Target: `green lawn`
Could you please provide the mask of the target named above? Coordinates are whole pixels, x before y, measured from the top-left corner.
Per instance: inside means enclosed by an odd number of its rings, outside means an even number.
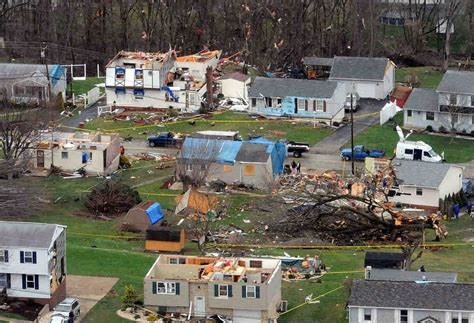
[[[102,83],[104,82],[105,78],[101,77],[101,78],[94,77],[90,77],[85,80],[74,80],[72,83],[73,92],[77,95],[83,94],[88,92],[90,90],[95,87],[95,84]]]
[[[416,75],[420,83],[419,87],[424,88],[431,88],[433,89],[437,87],[441,79],[444,74],[439,68],[427,66],[422,67],[417,67],[397,68],[395,74],[396,82],[407,82],[407,76]]]
[[[304,123],[295,123],[283,120],[267,121],[259,121],[249,120],[247,115],[229,112],[226,112],[221,114],[217,114],[213,119],[207,120],[196,120],[195,124],[191,125],[186,121],[182,121],[162,126],[152,125],[148,126],[134,126],[132,121],[112,121],[101,118],[95,118],[86,124],[86,128],[92,130],[99,130],[114,131],[123,136],[131,135],[135,138],[139,139],[143,139],[152,134],[164,131],[173,131],[177,133],[188,134],[196,131],[205,130],[234,131],[239,131],[243,139],[247,139],[247,134],[256,134],[264,136],[268,138],[277,139],[286,138],[290,140],[307,142],[312,145],[332,133],[332,130],[327,128],[314,128],[311,121]]]
[[[408,140],[417,141],[423,141],[432,146],[435,151],[440,155],[444,150],[446,162],[457,163],[467,162],[474,159],[474,141],[465,139],[456,139],[451,143],[450,137],[427,134],[412,134]],[[399,138],[394,126],[393,122],[388,122],[382,126],[378,125],[372,126],[354,138],[354,145],[363,144],[369,149],[381,149],[385,151],[387,157],[393,157],[395,148]],[[403,116],[400,112],[394,119],[395,123],[401,125]],[[345,147],[350,147],[350,140],[345,145]]]

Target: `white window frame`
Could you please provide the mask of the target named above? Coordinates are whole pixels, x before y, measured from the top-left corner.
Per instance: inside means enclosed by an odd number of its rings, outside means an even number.
[[[178,264],[178,258],[169,258],[169,264]]]
[[[305,106],[305,101],[306,101],[305,99],[301,99],[297,98],[297,107],[298,111],[303,110],[304,110]]]
[[[400,311],[400,321],[401,323],[405,322],[408,323],[409,321],[409,311],[405,309],[401,310]],[[406,311],[406,315],[402,315],[402,311]],[[406,321],[402,321],[402,317],[406,317]]]
[[[7,275],[6,273],[0,273],[0,288],[7,287],[8,282]]]
[[[35,275],[26,275],[26,289],[35,289]],[[30,287],[29,283],[33,285]],[[31,278],[33,279],[30,279]]]
[[[316,100],[316,111],[319,112],[324,112],[324,100]]]
[[[157,282],[157,286],[156,291],[157,294],[176,295],[176,283],[172,282]]]
[[[471,95],[471,107],[474,107],[474,95]]]
[[[449,97],[449,105],[454,106],[458,105],[457,104],[457,95],[455,94],[450,94]],[[454,98],[454,102],[453,104],[453,100]]]
[[[229,292],[229,290],[228,285],[223,285],[219,284],[218,287],[218,297],[221,298],[228,298]],[[225,289],[225,294],[224,292]]]
[[[362,316],[363,316],[362,318],[364,323],[371,322],[372,322],[372,310],[369,308],[364,308],[363,311]],[[366,321],[366,315],[370,316],[369,317],[368,321],[367,319]]]
[[[61,154],[61,159],[68,159],[68,152],[66,151],[62,151]]]
[[[246,286],[246,298],[256,298],[256,286],[251,285],[247,285],[249,286]],[[249,296],[249,293],[253,293],[253,296]],[[249,291],[252,290],[254,291]]]
[[[407,118],[411,118],[413,115],[413,114],[412,110],[407,109]]]
[[[185,164],[185,171],[192,171],[192,164]]]
[[[24,263],[31,263],[32,265],[33,261],[33,252],[31,251],[24,251]]]
[[[2,249],[1,251],[0,249],[0,263],[4,263],[5,261],[5,254],[6,250]]]
[[[435,116],[434,112],[426,112],[426,120],[429,121],[433,121],[435,120]],[[429,115],[430,117],[430,118],[428,117]],[[432,115],[432,119],[431,117]]]
[[[416,190],[416,196],[423,196],[423,188],[421,188],[417,187]]]

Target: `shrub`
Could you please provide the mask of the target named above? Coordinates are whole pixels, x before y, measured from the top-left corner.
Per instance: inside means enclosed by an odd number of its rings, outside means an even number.
[[[432,126],[430,125],[429,124],[426,128],[426,131],[431,132],[435,131],[434,130]]]
[[[170,106],[166,113],[167,116],[172,117],[177,117],[179,114],[179,112],[171,106]]]
[[[125,288],[124,294],[121,298],[122,306],[122,308],[129,308],[127,307],[136,308],[135,303],[138,301],[139,297],[137,292],[135,288],[131,285],[126,285]]]
[[[89,194],[87,194],[85,203],[87,208],[92,212],[97,213],[116,213],[125,212],[135,205],[142,201],[138,192],[127,185],[116,180],[106,180],[93,188]]]
[[[440,126],[438,130],[440,133],[447,133],[447,131],[445,127],[444,126]]]
[[[334,123],[333,121],[333,126],[335,127],[339,127],[340,123],[335,121]]]

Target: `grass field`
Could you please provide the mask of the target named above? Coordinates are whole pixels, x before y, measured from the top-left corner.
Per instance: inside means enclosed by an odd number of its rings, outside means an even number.
[[[216,114],[213,119],[207,120],[196,120],[195,124],[191,125],[186,121],[182,121],[161,126],[154,125],[148,126],[134,126],[132,121],[109,121],[102,118],[95,118],[86,124],[86,128],[92,130],[98,129],[102,130],[118,132],[121,136],[126,136],[130,135],[137,139],[144,139],[149,135],[164,131],[172,131],[177,133],[188,134],[196,131],[205,130],[228,131],[239,131],[243,139],[247,139],[247,134],[256,134],[264,136],[268,138],[277,139],[286,138],[290,140],[306,142],[312,145],[332,133],[332,130],[327,128],[314,128],[312,122],[302,123],[296,123],[284,120],[266,121],[259,121],[249,120],[247,115],[229,112],[225,112],[220,114]]]
[[[75,80],[72,82],[72,86],[73,92],[77,95],[83,94],[86,93],[94,87],[95,87],[95,84],[102,83],[104,82],[105,78],[90,77],[85,80]]]
[[[417,141],[423,141],[432,146],[435,151],[440,155],[444,150],[445,154],[446,162],[457,163],[467,162],[474,159],[474,141],[465,139],[456,139],[451,143],[451,137],[426,134],[412,134],[408,140]],[[385,151],[387,157],[393,157],[395,148],[399,138],[393,123],[389,122],[381,126],[376,125],[369,128],[354,138],[354,145],[363,144],[369,149],[381,149]],[[402,123],[403,115],[400,113],[395,116],[394,121],[397,124],[401,125]],[[350,147],[350,141],[345,144],[345,147]]]
[[[422,67],[418,67],[400,68],[396,69],[395,77],[397,82],[407,82],[407,76],[416,75],[418,80],[420,83],[419,87],[426,88],[431,88],[433,89],[437,87],[444,73],[438,68],[427,66]]]

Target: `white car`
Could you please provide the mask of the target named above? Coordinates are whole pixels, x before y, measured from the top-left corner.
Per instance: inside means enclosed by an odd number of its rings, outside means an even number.
[[[74,298],[66,298],[54,308],[54,313],[53,311],[52,316],[63,316],[67,320],[69,317],[69,313],[73,312],[74,319],[76,319],[80,314],[80,305],[78,300]]]
[[[61,314],[56,314],[52,316],[51,317],[49,323],[67,323],[68,319]]]

